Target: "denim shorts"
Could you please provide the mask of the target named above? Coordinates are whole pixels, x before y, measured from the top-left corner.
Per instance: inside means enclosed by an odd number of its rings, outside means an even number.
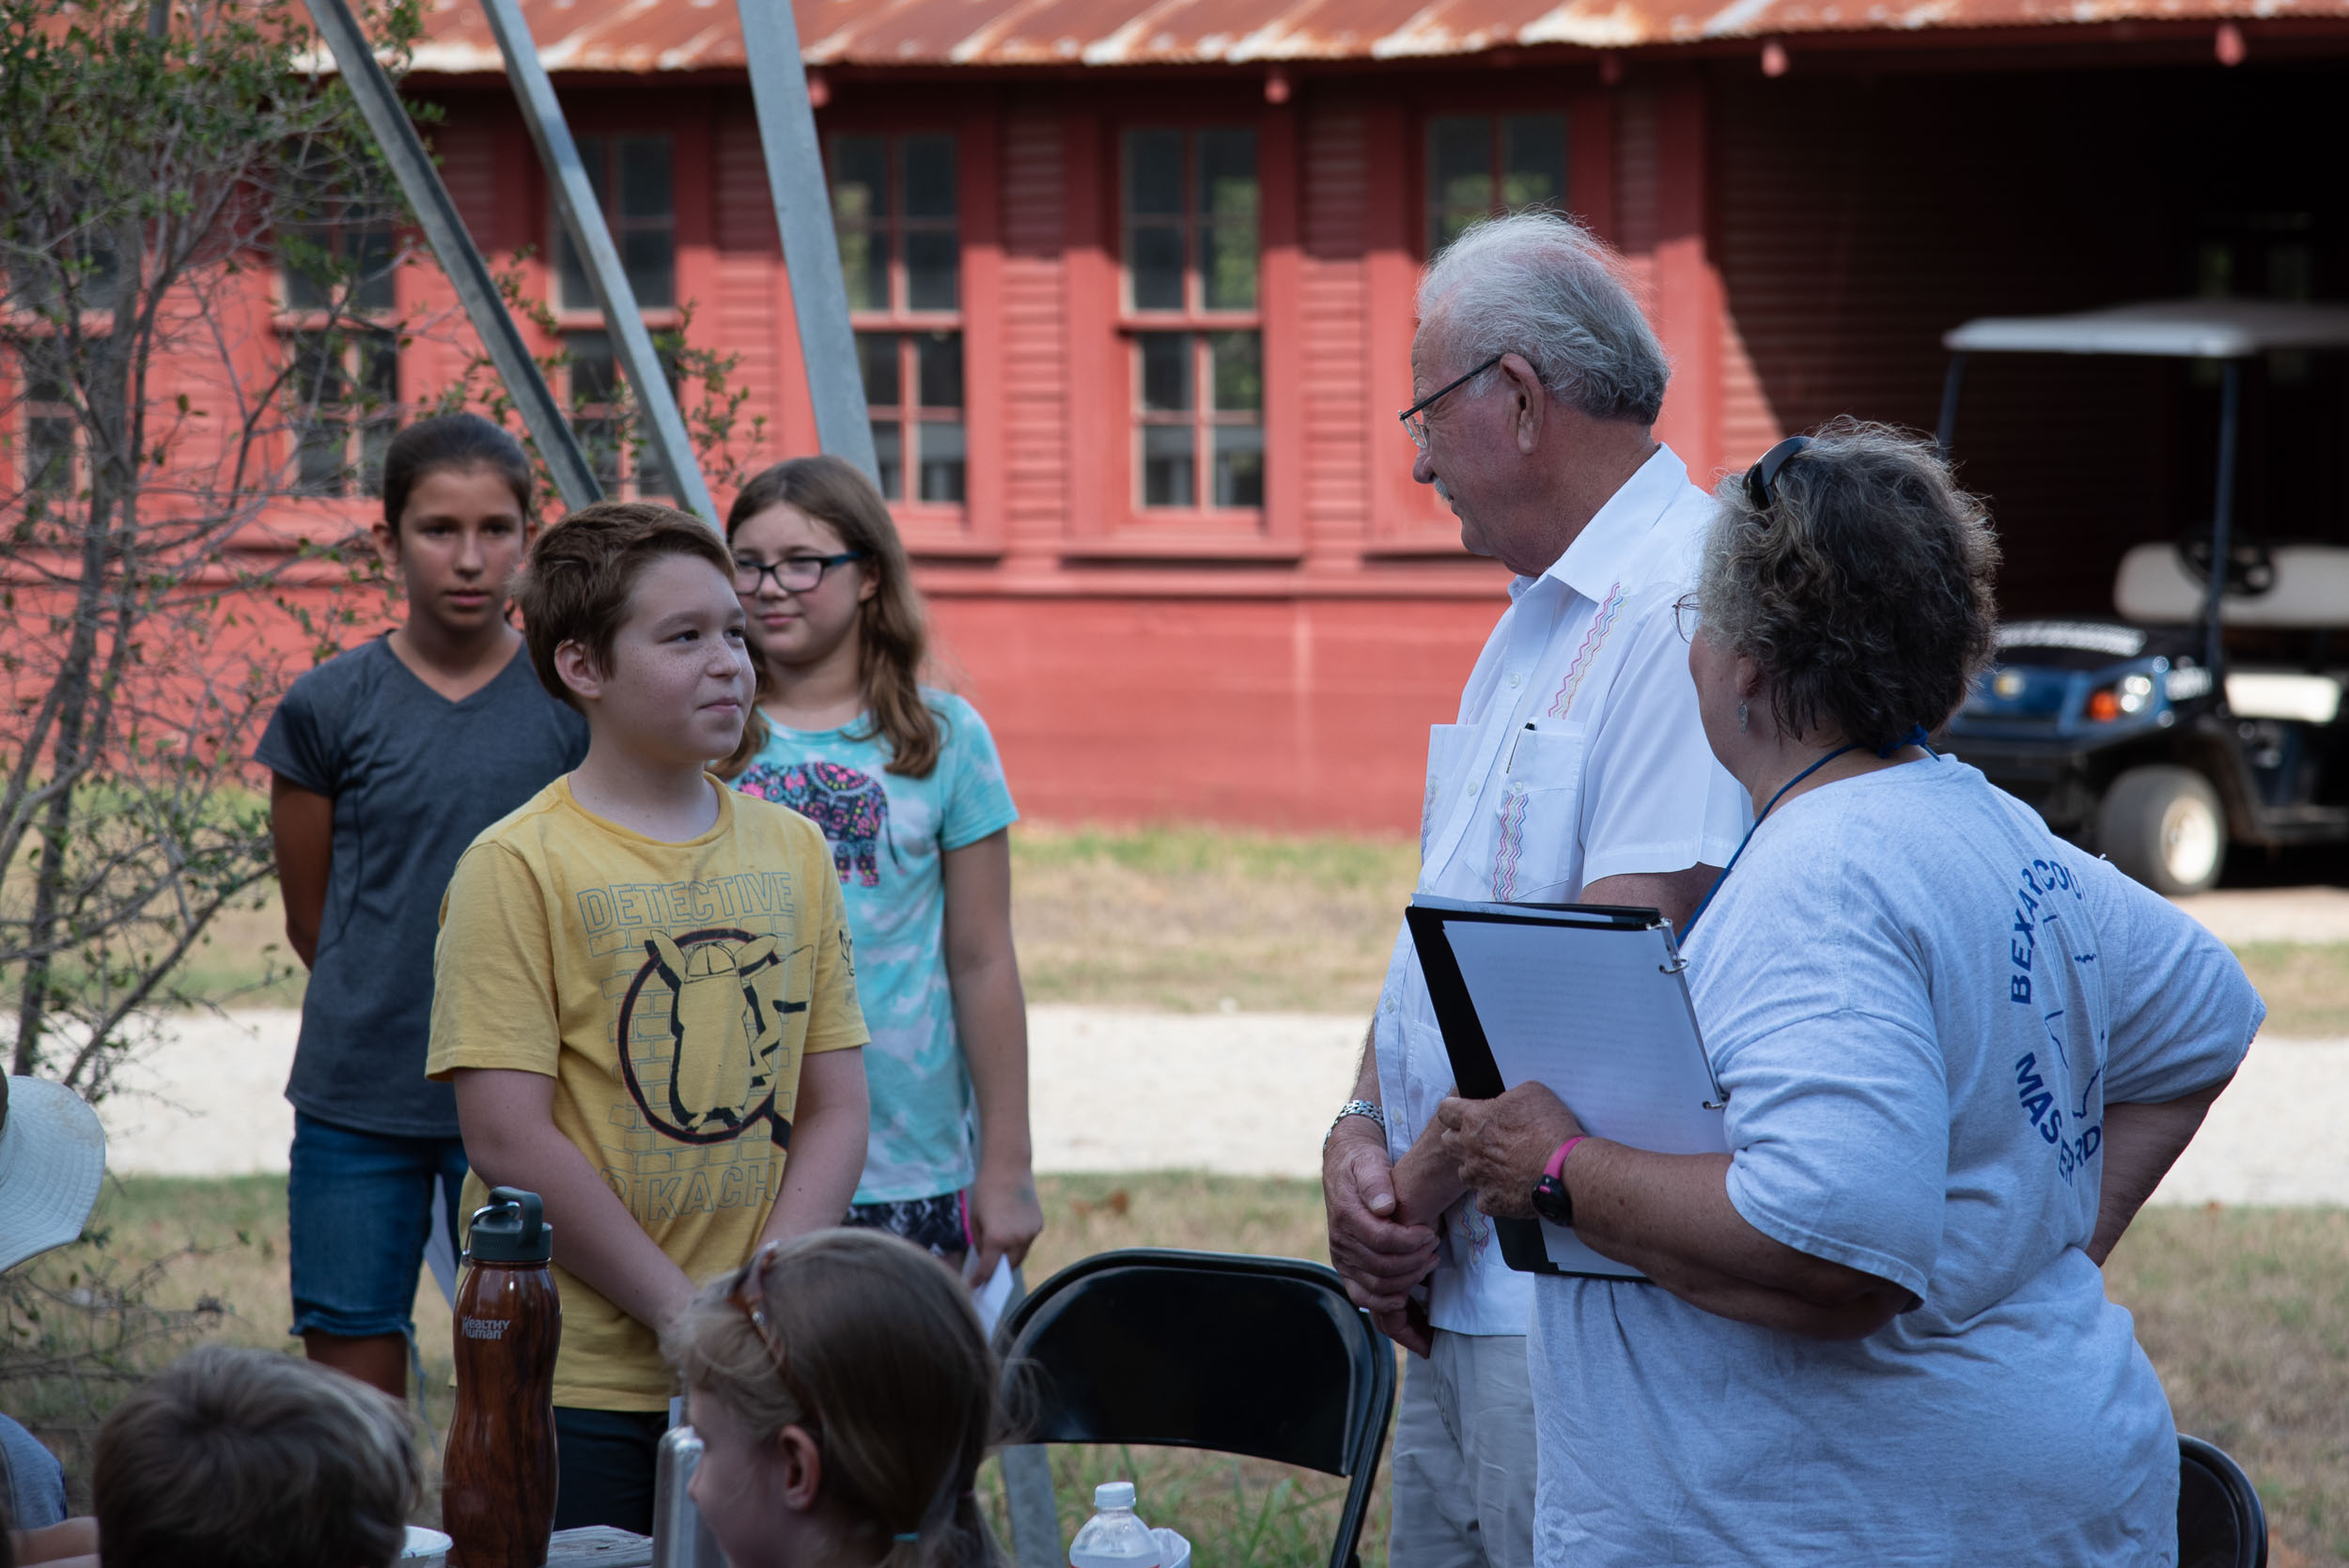
[[[316,1331],[353,1338],[412,1333],[420,1265],[433,1231],[435,1199],[443,1204],[451,1237],[458,1235],[458,1194],[468,1168],[461,1140],[396,1136],[355,1130],[296,1112],[288,1190],[293,1334]]]

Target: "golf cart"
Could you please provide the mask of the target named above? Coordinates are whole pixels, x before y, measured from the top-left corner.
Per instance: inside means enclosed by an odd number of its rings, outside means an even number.
[[[2209,525],[2182,539],[2138,542],[2121,557],[2110,611],[2005,624],[1998,634],[1997,661],[1947,728],[1945,744],[2003,788],[2034,806],[2054,831],[2081,840],[2137,879],[2166,894],[2201,891],[2217,881],[2230,844],[2268,846],[2349,842],[2349,726],[2341,717],[2349,658],[2332,648],[2335,630],[2349,629],[2349,545],[2237,537],[2232,518],[2245,361],[2276,351],[2349,349],[2349,307],[2199,298],[2042,318],[1983,318],[1952,330],[1937,442],[1950,455],[1966,365],[1970,354],[2011,353],[2166,357],[2217,362],[2221,379],[2216,494]]]

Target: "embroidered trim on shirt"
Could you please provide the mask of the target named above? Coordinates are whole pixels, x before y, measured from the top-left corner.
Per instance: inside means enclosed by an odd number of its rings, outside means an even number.
[[[1623,583],[1612,583],[1598,606],[1591,626],[1580,647],[1570,664],[1556,696],[1547,711],[1548,718],[1563,718],[1567,716],[1582,681],[1596,660],[1620,615],[1626,596]]]
[[[1508,785],[1500,806],[1499,836],[1493,862],[1493,898],[1500,902],[1515,901],[1530,790],[1520,782]]]

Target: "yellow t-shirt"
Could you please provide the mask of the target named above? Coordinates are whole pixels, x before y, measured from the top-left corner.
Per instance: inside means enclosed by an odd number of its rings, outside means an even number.
[[[830,849],[818,828],[797,813],[716,784],[719,820],[704,836],[678,845],[647,838],[584,812],[563,777],[479,836],[459,860],[442,905],[428,1074],[439,1079],[458,1068],[521,1069],[557,1079],[552,1118],[668,1257],[698,1282],[743,1263],[768,1218],[780,1187],[803,1054],[860,1047],[868,1039],[855,992],[851,945]],[[557,1405],[641,1412],[665,1409],[672,1386],[653,1332],[557,1265],[564,1325],[553,1389]],[[482,1180],[469,1176],[461,1204],[468,1217],[487,1199]]]

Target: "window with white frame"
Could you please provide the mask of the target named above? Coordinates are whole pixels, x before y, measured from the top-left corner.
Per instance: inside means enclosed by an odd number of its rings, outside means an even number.
[[[961,303],[957,146],[952,133],[838,133],[827,146],[834,221],[884,497],[892,502],[959,506],[966,499],[967,439]]]
[[[1121,144],[1124,286],[1133,401],[1135,505],[1144,510],[1257,509],[1264,502],[1262,322],[1259,311],[1259,183],[1256,133],[1245,127],[1153,127],[1127,129]]]

